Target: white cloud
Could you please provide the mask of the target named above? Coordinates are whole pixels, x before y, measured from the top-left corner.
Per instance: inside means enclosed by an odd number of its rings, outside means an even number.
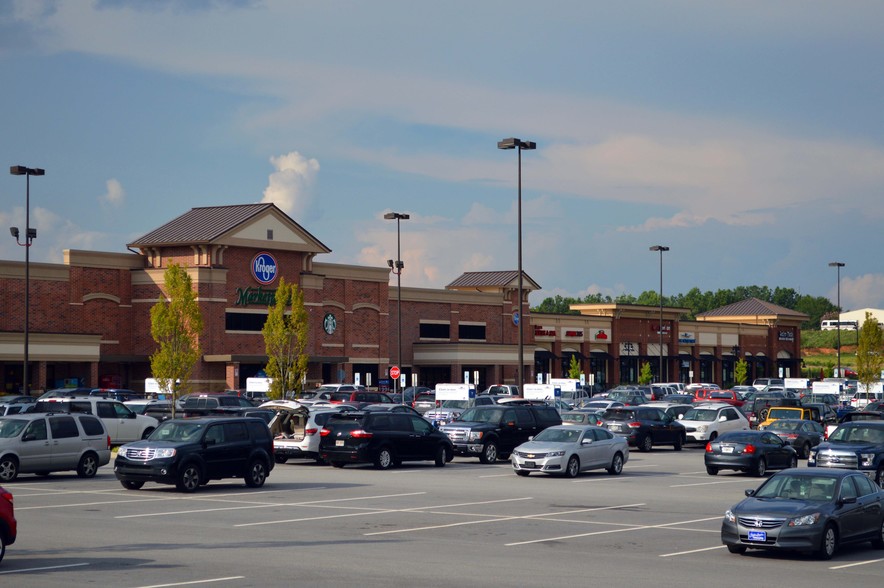
[[[846,310],[866,308],[884,308],[884,274],[867,274],[856,277],[844,277],[842,272],[840,289],[841,299],[841,306]],[[837,291],[837,285],[829,294],[832,301],[836,301]]]
[[[277,171],[270,175],[268,187],[264,191],[261,202],[273,203],[289,215],[296,219],[301,218],[308,209],[312,199],[312,188],[320,167],[316,159],[307,159],[295,150],[287,154],[269,159]]]
[[[98,198],[100,201],[115,207],[119,207],[123,204],[125,197],[125,191],[119,181],[113,178],[106,181],[106,192]]]

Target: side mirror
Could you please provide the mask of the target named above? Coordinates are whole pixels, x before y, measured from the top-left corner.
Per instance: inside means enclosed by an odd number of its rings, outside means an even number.
[[[843,505],[844,504],[853,504],[857,502],[857,498],[854,496],[850,497],[843,497],[838,499],[838,503]]]
[[[534,436],[532,435],[533,436],[529,436],[528,439],[529,441],[533,441],[534,440]]]
[[[726,416],[723,415],[718,418],[719,423],[720,422],[725,422],[727,420]]]
[[[583,445],[589,445],[593,443],[593,439],[590,439],[584,438],[581,443]]]
[[[26,442],[28,441],[32,441],[36,439],[36,435],[33,433],[27,433],[22,437],[22,441]]]
[[[216,444],[216,439],[212,438],[208,438],[204,440],[204,445],[206,445],[207,446]]]
[[[745,494],[747,497],[751,497],[755,495],[755,489],[747,489],[746,491],[745,489]]]

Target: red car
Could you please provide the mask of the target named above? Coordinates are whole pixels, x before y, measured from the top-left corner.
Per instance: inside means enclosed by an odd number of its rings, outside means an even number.
[[[14,516],[13,495],[0,486],[0,560],[1,562],[5,554],[6,546],[14,543],[17,535],[17,524]]]
[[[706,400],[710,402],[723,402],[739,408],[739,407],[743,406],[744,402],[737,393],[731,390],[709,390]]]

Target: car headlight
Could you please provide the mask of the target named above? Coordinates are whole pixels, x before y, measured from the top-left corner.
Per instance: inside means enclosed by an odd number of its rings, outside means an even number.
[[[859,460],[861,467],[873,467],[875,458],[875,454],[869,453],[859,453],[860,460]]]
[[[481,439],[483,435],[483,432],[479,431],[480,432],[475,432],[471,431],[468,436],[468,440],[471,441],[477,441]]]
[[[556,451],[550,452],[546,455],[549,457],[561,457],[565,455],[565,451],[561,450],[563,451]]]
[[[788,524],[789,527],[807,526],[815,524],[820,521],[820,513],[812,513],[814,514],[806,515],[789,519]]]
[[[736,517],[732,511],[731,510],[727,510],[724,515],[725,521],[733,523],[736,521]]]
[[[176,453],[176,449],[172,448],[160,448],[155,451],[155,459],[159,459],[175,457]]]
[[[817,452],[816,450],[811,450],[808,457],[808,465],[813,464],[814,464],[816,460]]]
[[[708,426],[706,425],[700,425],[696,427],[696,431],[700,433],[705,433],[708,428]]]

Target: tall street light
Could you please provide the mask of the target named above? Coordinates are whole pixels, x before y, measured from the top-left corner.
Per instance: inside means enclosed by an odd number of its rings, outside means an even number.
[[[843,374],[841,370],[841,339],[840,314],[841,310],[840,299],[840,269],[846,265],[844,262],[830,262],[828,267],[836,267],[837,275],[837,299],[838,317],[836,322],[837,332],[837,363],[838,377],[843,379]]]
[[[507,138],[498,142],[497,147],[504,150],[517,149],[518,153],[518,218],[517,222],[518,228],[518,350],[518,360],[517,379],[520,393],[522,393],[524,384],[523,369],[523,284],[522,253],[522,189],[521,156],[522,150],[536,150],[536,143],[531,141],[523,141],[517,138]]]
[[[411,215],[402,213],[392,212],[384,214],[384,219],[391,220],[395,219],[397,226],[397,260],[387,260],[388,265],[393,273],[397,276],[397,365],[401,369],[402,352],[401,335],[401,274],[405,264],[401,261],[400,244],[400,221],[409,219]],[[397,377],[394,381],[394,393],[397,391],[398,381]],[[405,404],[404,391],[401,399],[401,403]]]
[[[660,270],[659,307],[659,323],[658,327],[659,337],[659,382],[663,382],[665,377],[663,371],[663,252],[671,250],[668,246],[657,245],[649,247],[649,250],[659,252],[660,262]]]
[[[20,246],[25,247],[25,303],[23,371],[23,385],[22,394],[29,394],[28,372],[29,363],[29,250],[33,240],[37,235],[36,229],[29,226],[29,181],[31,176],[45,176],[45,170],[38,168],[30,168],[23,166],[10,166],[10,175],[26,175],[26,207],[25,238],[23,243],[19,240],[20,233],[18,227],[10,227],[10,232]]]

